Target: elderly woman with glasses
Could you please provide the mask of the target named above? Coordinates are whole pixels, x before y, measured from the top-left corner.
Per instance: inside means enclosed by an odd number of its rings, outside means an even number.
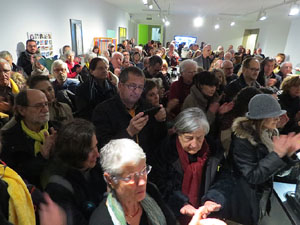
[[[176,118],[174,126],[175,133],[165,139],[156,151],[156,164],[152,166],[154,174],[150,177],[158,186],[165,200],[171,208],[182,225],[187,224],[195,213],[197,208],[201,205],[201,198],[205,195],[205,206],[211,206],[211,211],[218,210],[221,206],[214,202],[224,204],[225,199],[218,198],[222,193],[210,196],[208,190],[214,182],[220,168],[221,162],[223,159],[223,151],[215,151],[210,150],[205,137],[209,130],[209,124],[203,111],[196,107],[184,109]],[[224,185],[220,184],[224,190],[227,188],[226,182]],[[217,194],[217,189],[215,189]]]
[[[151,166],[146,164],[146,156],[142,149],[133,141],[129,139],[119,139],[111,141],[101,149],[100,157],[101,161],[100,161],[108,187],[108,193],[107,198],[103,200],[93,214],[90,220],[90,225],[110,225],[117,224],[124,225],[129,224],[133,225],[146,224],[159,225],[176,224],[174,216],[162,200],[158,191],[153,184],[147,182],[148,173],[150,172]]]

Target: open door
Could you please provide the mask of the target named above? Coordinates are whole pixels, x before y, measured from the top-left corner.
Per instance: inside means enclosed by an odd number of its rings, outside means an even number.
[[[257,42],[259,33],[259,29],[246,29],[244,33],[243,41],[243,45],[245,49],[250,49],[252,54],[253,54],[254,50],[256,47]]]

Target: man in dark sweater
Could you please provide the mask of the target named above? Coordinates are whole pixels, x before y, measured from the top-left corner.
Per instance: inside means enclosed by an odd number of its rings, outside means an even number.
[[[30,39],[26,41],[26,50],[23,52],[21,54],[18,59],[17,64],[18,66],[22,67],[27,75],[30,76],[32,71],[33,71],[32,66],[34,62],[34,56],[37,52],[38,48],[37,49],[37,44],[35,40]]]

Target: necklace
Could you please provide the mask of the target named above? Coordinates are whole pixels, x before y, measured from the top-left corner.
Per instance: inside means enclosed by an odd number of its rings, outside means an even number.
[[[133,218],[138,214],[140,210],[140,206],[138,206],[138,208],[136,212],[132,215],[129,215],[125,214],[126,217]]]

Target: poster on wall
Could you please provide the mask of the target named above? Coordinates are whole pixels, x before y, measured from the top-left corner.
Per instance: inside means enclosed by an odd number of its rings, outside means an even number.
[[[119,41],[118,39],[119,43],[122,43],[123,40],[126,40],[127,36],[127,28],[119,27]]]
[[[37,44],[37,46],[42,56],[46,57],[46,58],[55,56],[54,55],[53,52],[53,48],[52,33],[50,32],[27,32],[27,38],[35,40]]]

